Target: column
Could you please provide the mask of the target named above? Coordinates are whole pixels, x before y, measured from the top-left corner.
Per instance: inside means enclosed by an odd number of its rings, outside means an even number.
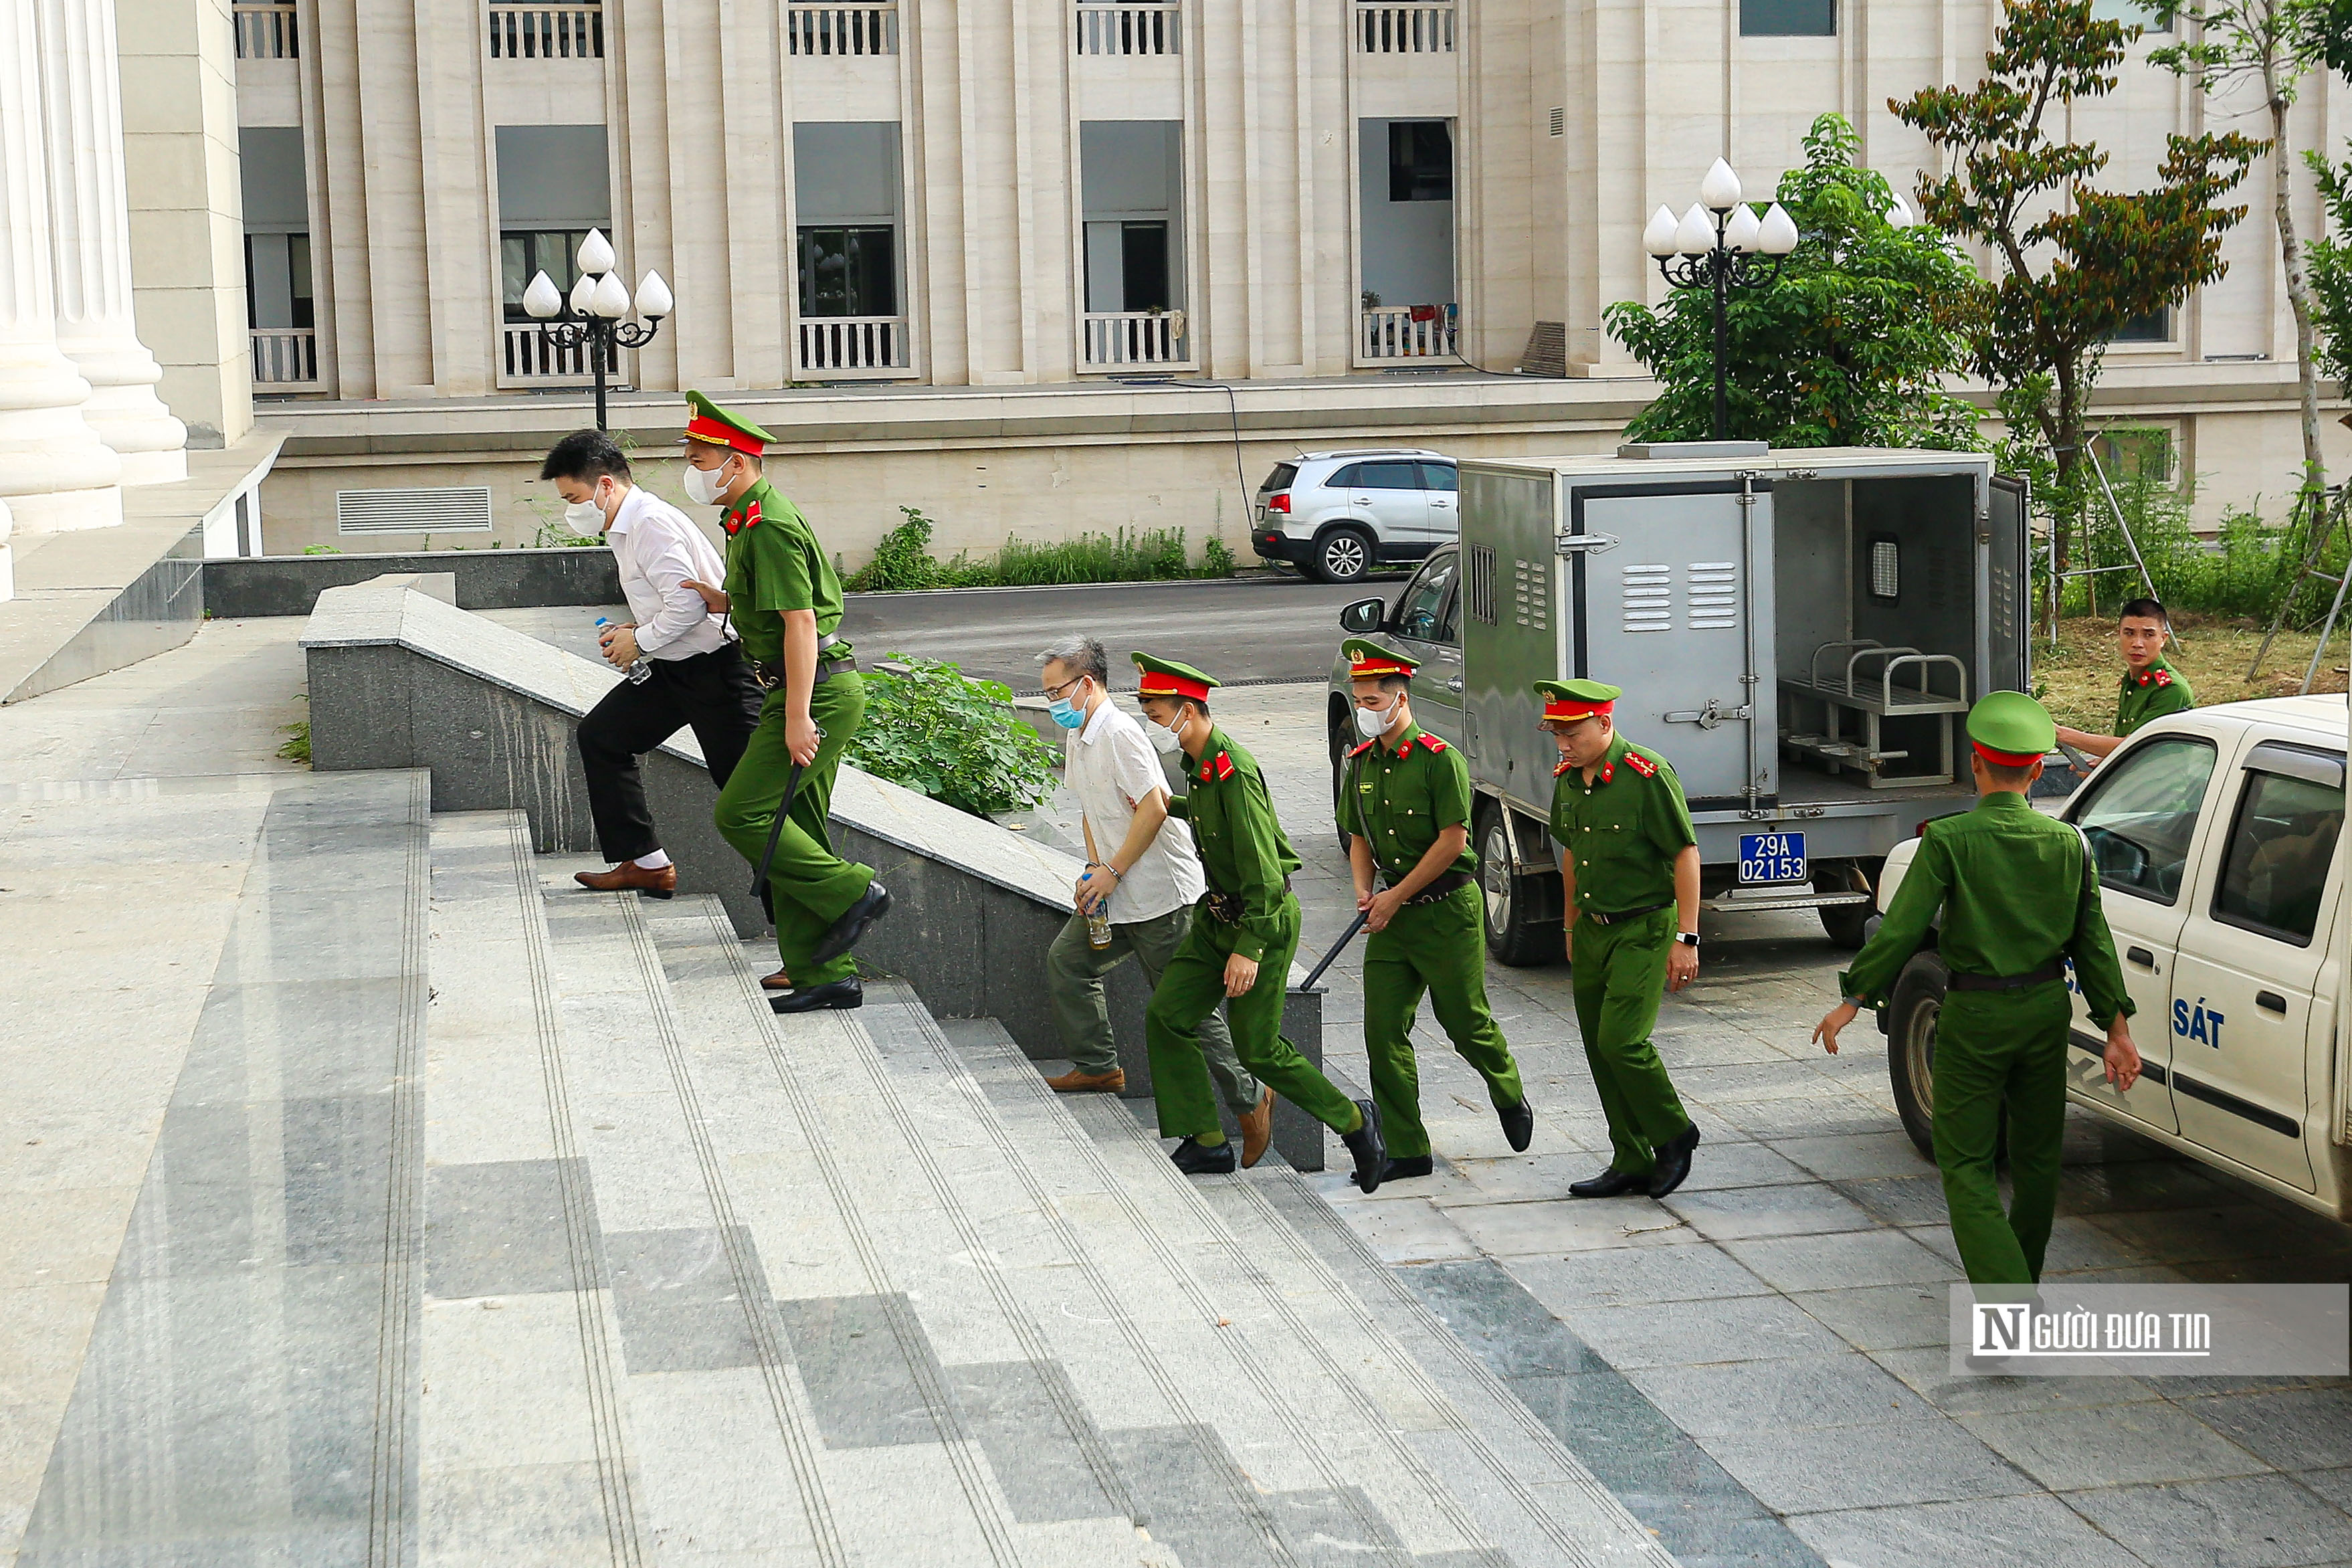
[[[21,536],[121,522],[120,458],[101,442],[81,414],[91,389],[57,344],[48,239],[50,228],[39,70],[33,13],[28,5],[0,5],[0,489]]]
[[[37,0],[37,26],[51,201],[57,342],[91,386],[85,415],[89,424],[121,458],[122,481],[132,485],[185,479],[185,428],[163,405],[155,391],[163,369],[136,336],[119,67],[112,0]]]

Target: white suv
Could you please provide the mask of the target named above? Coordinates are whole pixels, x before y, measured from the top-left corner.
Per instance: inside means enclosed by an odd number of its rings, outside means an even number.
[[[1381,448],[1303,454],[1297,461],[1277,464],[1256,492],[1252,542],[1259,557],[1290,563],[1328,583],[1353,582],[1378,564],[1417,562],[1459,535],[1455,460],[1435,451]]]

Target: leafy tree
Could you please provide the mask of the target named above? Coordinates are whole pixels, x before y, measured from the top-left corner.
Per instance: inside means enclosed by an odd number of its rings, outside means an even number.
[[[2142,30],[2093,17],[2091,0],[2009,0],[1984,78],[1973,88],[1929,88],[1889,108],[1953,160],[1942,177],[1921,177],[1922,216],[1946,234],[1991,247],[2000,276],[1972,284],[1967,301],[1970,366],[2000,390],[2000,410],[2011,429],[2008,460],[2040,478],[2059,571],[2069,568],[2074,528],[2084,507],[2085,408],[2108,342],[2129,321],[2180,302],[2191,289],[2222,277],[2221,237],[2248,210],[2222,205],[2263,145],[2239,133],[2171,136],[2153,189],[2111,192],[2092,184],[2110,160],[2095,143],[2063,139],[2074,103],[2112,92],[2126,45]]]
[[[1944,390],[1942,377],[1964,369],[1967,353],[1949,302],[1963,298],[1975,275],[1964,255],[1939,233],[1888,221],[1898,201],[1882,175],[1856,164],[1860,138],[1843,115],[1819,116],[1804,139],[1805,164],[1783,174],[1776,195],[1803,237],[1773,284],[1732,291],[1727,307],[1729,434],[1782,447],[1862,445],[1958,447],[1977,446],[1974,406]],[[1609,331],[1664,384],[1662,395],[1628,426],[1627,437],[1635,440],[1703,439],[1711,436],[1714,361],[1712,295],[1704,289],[1679,289],[1655,310],[1637,301],[1618,301],[1604,312]]]
[[[2319,435],[2318,381],[2321,370],[2305,250],[2293,209],[2294,158],[2291,149],[2289,115],[2303,77],[2328,48],[2328,6],[2321,0],[2217,0],[2158,10],[2161,16],[2188,18],[2198,25],[2194,38],[2149,51],[2149,61],[2189,78],[2210,98],[2223,98],[2243,86],[2256,87],[2269,119],[2273,216],[2297,342],[2301,429],[2305,459],[2304,490],[2314,497],[2326,489],[2326,475]]]

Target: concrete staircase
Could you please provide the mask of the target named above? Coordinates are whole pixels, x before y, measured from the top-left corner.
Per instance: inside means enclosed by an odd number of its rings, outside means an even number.
[[[715,899],[588,895],[571,884],[569,862],[534,859],[520,812],[422,816],[417,793],[346,776],[336,813],[288,821],[287,849],[326,850],[357,811],[383,874],[336,886],[324,859],[304,895],[320,931],[380,927],[406,943],[307,997],[312,1026],[289,1015],[191,1053],[188,1081],[292,1095],[307,1053],[331,1059],[370,1105],[366,1134],[310,1152],[355,1165],[335,1183],[346,1275],[334,1320],[252,1309],[300,1297],[322,1261],[295,1226],[236,1232],[240,1291],[211,1305],[227,1337],[155,1333],[154,1265],[191,1189],[151,1180],[131,1222],[146,1262],[114,1282],[45,1484],[20,1562],[288,1561],[382,1563],[1260,1565],[1671,1564],[1644,1531],[1279,1161],[1237,1177],[1189,1181],[1117,1100],[1059,1099],[992,1022],[935,1020],[905,984],[874,984],[862,1012],[776,1019],[756,984],[767,955],[741,942]],[[252,1212],[296,1207],[289,1163],[207,1169],[213,1198]],[[148,1389],[142,1445],[121,1442],[126,1386]],[[224,1091],[189,1100],[186,1134],[221,1122]],[[311,1454],[331,1456],[331,1479],[306,1479]]]

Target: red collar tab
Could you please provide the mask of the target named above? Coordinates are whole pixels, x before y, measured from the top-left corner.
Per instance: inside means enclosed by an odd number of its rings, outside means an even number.
[[[1139,695],[1185,698],[1204,703],[1208,698],[1209,687],[1199,681],[1161,672],[1146,670],[1139,678]]]
[[[735,427],[708,416],[698,415],[689,420],[685,432],[688,438],[704,444],[722,447],[754,457],[763,457],[765,444]]]
[[[2172,675],[2168,669],[2161,667],[2139,672],[2136,678],[2137,686],[2144,688],[2153,684],[2160,688],[2168,687],[2172,682]]]
[[[755,526],[761,519],[759,500],[755,498],[749,500],[740,510],[730,510],[722,525],[726,532],[731,536],[740,531]]]
[[[1597,774],[1599,782],[1609,783],[1613,779],[1613,763],[1604,763]]]
[[[1227,752],[1220,751],[1213,759],[1216,779],[1221,782],[1228,779],[1234,774],[1234,767]]]
[[[1425,749],[1433,754],[1442,754],[1445,749],[1445,743],[1439,738],[1433,734],[1424,731],[1420,738]]]
[[[1594,702],[1577,699],[1549,697],[1546,702],[1543,716],[1545,721],[1579,720],[1591,716],[1612,714],[1613,710],[1613,700]]]
[[[1623,754],[1623,760],[1637,773],[1646,778],[1654,777],[1658,770],[1656,764],[1652,763],[1639,753],[1629,750]]]

